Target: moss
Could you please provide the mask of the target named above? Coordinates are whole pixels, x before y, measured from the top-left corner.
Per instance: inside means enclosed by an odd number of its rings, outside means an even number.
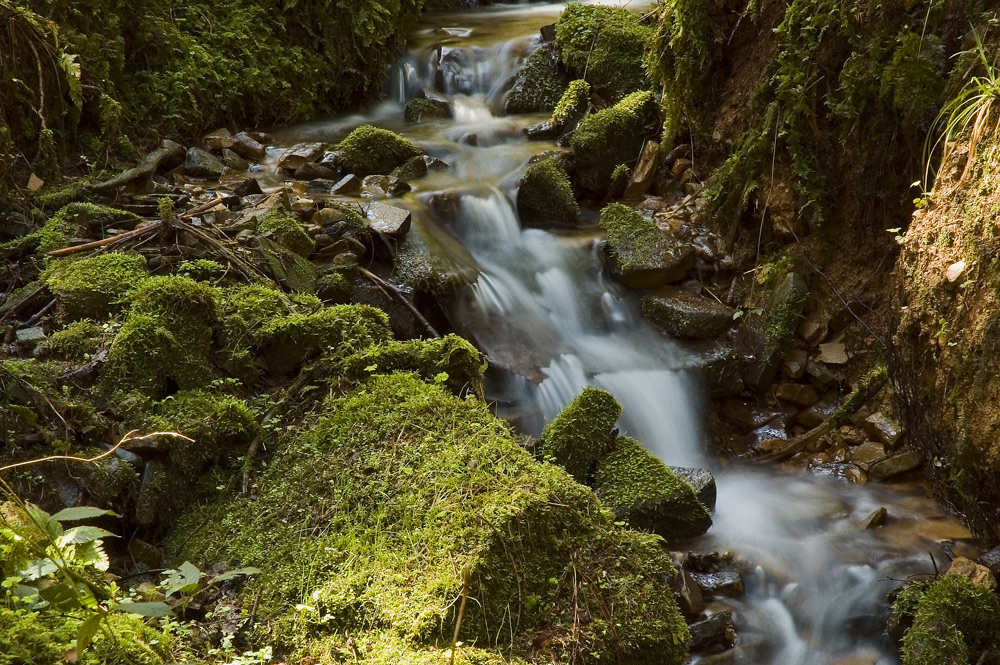
[[[476,399],[461,400],[408,374],[380,375],[343,397],[329,400],[317,427],[280,450],[260,481],[258,500],[240,498],[191,514],[172,540],[187,546],[175,555],[199,561],[225,559],[265,570],[243,589],[244,599],[259,598],[258,615],[299,656],[317,641],[345,634],[364,635],[366,640],[395,639],[401,644],[449,645],[463,585],[463,570],[469,574],[469,596],[460,639],[481,649],[501,648],[506,657],[539,656],[536,638],[547,638],[545,660],[575,657],[584,663],[611,660],[674,665],[684,662],[687,630],[666,585],[673,569],[657,542],[649,536],[617,530],[589,490],[575,483],[559,468],[535,462],[512,438],[508,427]],[[582,609],[592,616],[589,624],[573,620]],[[204,528],[189,531],[207,518]]]
[[[606,235],[609,254],[623,271],[640,270],[658,266],[662,263],[662,257],[672,250],[670,244],[654,222],[643,217],[641,213],[622,204],[611,203],[601,211],[600,224]]]
[[[646,139],[655,135],[659,126],[659,108],[651,92],[637,92],[628,96],[612,107],[588,116],[582,120],[570,141],[577,164],[577,185],[587,191],[603,194],[610,185],[613,173],[619,164],[636,164]]]
[[[216,282],[222,279],[226,275],[228,271],[227,267],[216,261],[208,259],[184,260],[177,267],[177,273],[183,276],[188,277],[197,281],[205,281]]]
[[[517,197],[517,208],[522,223],[526,225],[550,225],[575,227],[580,210],[574,197],[571,183],[568,175],[558,159],[546,159],[528,167],[520,182]]]
[[[354,130],[336,146],[336,150],[344,159],[346,169],[360,176],[375,174],[387,174],[413,157],[423,155],[423,150],[402,137],[390,131],[369,125],[362,125]]]
[[[367,220],[361,215],[357,206],[328,200],[325,204],[325,216],[324,221],[328,225],[344,222],[345,228],[339,235],[353,238],[366,245],[370,236],[370,230]]]
[[[589,483],[597,461],[611,449],[615,441],[617,421],[621,414],[621,406],[611,394],[601,389],[587,387],[562,410],[543,430],[541,438],[541,451],[547,459],[564,467],[579,483]]]
[[[119,511],[131,510],[134,499],[140,490],[140,478],[133,466],[116,456],[106,456],[85,468],[84,472],[88,478],[86,485],[89,495],[90,504]],[[107,452],[101,449],[94,448],[80,452],[88,457],[95,457]]]
[[[343,304],[349,301],[353,289],[354,281],[352,277],[345,271],[333,271],[322,275],[318,278],[316,288],[316,294],[324,303],[331,304]]]
[[[0,605],[0,665],[50,665],[61,661],[64,654],[75,645],[76,628],[71,621],[55,620],[49,616],[23,610],[9,609]]]
[[[101,344],[101,337],[104,329],[92,321],[86,319],[77,321],[54,333],[40,344],[37,351],[40,357],[55,357],[68,360],[83,360],[97,352]]]
[[[301,222],[281,206],[274,206],[258,219],[257,232],[263,234],[271,234],[275,241],[303,257],[308,257],[315,248],[315,242],[306,232]]]
[[[581,79],[572,80],[553,111],[550,122],[562,131],[570,129],[570,123],[586,113],[590,100],[590,85],[582,78]]]
[[[506,98],[505,107],[506,112],[511,114],[550,111],[557,105],[568,82],[569,78],[559,65],[553,44],[543,44],[530,53],[516,73],[511,89]]]
[[[78,260],[64,259],[53,263],[43,274],[43,278],[58,302],[61,317],[68,322],[86,318],[100,320],[121,310],[131,293],[148,278],[145,259],[138,254],[108,253]]]
[[[650,88],[650,82],[645,70],[644,61],[646,43],[652,39],[654,32],[653,28],[642,23],[637,15],[625,9],[607,6],[589,5],[574,2],[567,5],[556,24],[556,41],[563,60],[572,74],[578,78],[584,78],[595,88],[615,100],[635,91]]]
[[[95,637],[82,661],[82,665],[113,665],[124,662],[130,665],[156,665],[177,662],[176,657],[185,660],[192,655],[179,650],[174,654],[175,640],[170,634],[147,625],[140,616],[121,613],[111,613],[108,618],[106,625],[110,634],[100,632]]]
[[[432,294],[439,299],[452,298],[460,288],[474,284],[479,276],[479,267],[473,258],[464,248],[445,233],[423,233],[427,228],[422,228],[420,233],[410,232],[399,245],[394,265],[395,275],[405,284],[419,291]]]
[[[974,584],[963,576],[948,574],[932,583],[921,593],[901,594],[893,608],[894,616],[912,613],[913,625],[904,635],[902,653],[903,665],[939,665],[943,663],[970,665],[976,663],[995,662],[1000,656],[1000,644],[996,643],[1000,631],[1000,601],[991,589]]]
[[[418,123],[430,120],[445,119],[449,117],[447,110],[442,108],[437,104],[430,100],[425,98],[416,98],[407,102],[404,109],[404,119],[410,123]]]
[[[446,661],[451,662],[451,649],[447,644],[437,647],[417,646],[398,636],[383,632],[364,632],[354,637],[352,645],[344,635],[332,635],[311,643],[305,650],[304,659],[319,665],[340,665],[345,662],[375,665],[440,665]],[[527,665],[520,659],[508,660],[501,652],[459,644],[455,654],[454,663],[461,665]],[[358,656],[355,662],[355,652]]]
[[[0,244],[0,258],[7,259],[33,252],[43,253],[67,247],[72,237],[85,235],[89,225],[99,223],[110,224],[123,221],[139,221],[138,215],[105,206],[88,203],[72,203],[61,208],[47,220],[41,228],[30,234]]]
[[[318,270],[315,265],[298,253],[264,236],[257,236],[256,241],[260,252],[266,261],[275,280],[282,285],[291,290],[301,294],[311,294],[315,292],[318,275]]]
[[[616,519],[626,520],[632,528],[653,532],[669,540],[691,538],[704,534],[713,523],[707,507],[699,501],[693,488],[656,457],[652,455],[636,440],[624,436],[618,438],[613,451],[600,462],[594,480],[595,491],[602,502],[614,511]]]

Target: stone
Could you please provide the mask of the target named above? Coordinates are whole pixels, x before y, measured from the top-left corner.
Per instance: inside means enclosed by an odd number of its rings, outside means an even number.
[[[239,132],[233,137],[235,141],[230,147],[234,152],[245,159],[258,161],[264,158],[266,154],[265,146],[260,142],[245,132]]]
[[[581,190],[602,197],[608,190],[616,167],[621,164],[632,165],[642,150],[647,138],[654,139],[661,128],[658,103],[650,91],[632,93],[612,107],[587,116],[580,122],[570,141],[576,160],[576,172],[575,183]]]
[[[710,395],[713,399],[722,398],[739,394],[743,389],[743,385],[739,358],[733,350],[730,344],[723,341],[705,341],[690,344],[691,350],[697,354],[690,364],[690,369],[700,376],[709,389]]]
[[[841,342],[829,342],[831,343],[820,344],[819,347],[820,352],[817,358],[818,362],[826,364],[846,364],[849,360],[845,345]]]
[[[404,108],[404,118],[407,123],[420,123],[429,120],[446,119],[450,117],[450,109],[443,110],[429,100],[421,98],[415,98],[407,102]]]
[[[164,562],[164,554],[162,549],[151,544],[137,537],[133,537],[128,540],[127,552],[133,563],[145,565],[148,569],[161,568]]]
[[[212,151],[220,151],[224,149],[230,149],[236,142],[229,130],[225,128],[221,128],[211,132],[203,137],[203,141]]]
[[[952,562],[946,574],[950,574],[959,575],[968,579],[975,585],[984,587],[994,591],[997,586],[997,581],[992,571],[987,567],[964,557],[958,556]]]
[[[689,626],[691,636],[690,649],[696,651],[720,647],[729,649],[735,646],[737,635],[732,620],[731,610],[723,610],[702,621],[697,622]]]
[[[224,171],[225,167],[222,161],[210,153],[199,148],[191,147],[186,151],[184,165],[184,170],[186,174],[194,177],[218,179]]]
[[[651,188],[659,161],[659,143],[651,140],[646,142],[637,165],[633,170],[631,177],[625,189],[624,199],[629,200],[640,199]]]
[[[978,562],[986,566],[995,576],[1000,575],[1000,546],[997,546],[981,554],[978,558]]]
[[[295,171],[308,162],[315,162],[323,155],[325,148],[324,144],[318,143],[300,143],[286,150],[279,159],[277,167]]]
[[[15,339],[18,344],[31,344],[40,341],[46,337],[43,327],[38,326],[18,329],[15,334]]]
[[[734,556],[731,552],[725,551],[710,551],[708,552],[689,552],[685,555],[683,563],[684,569],[694,572],[705,573],[713,573],[732,568],[734,561]]]
[[[758,392],[762,392],[770,386],[776,377],[781,361],[787,353],[809,292],[808,283],[797,273],[790,272],[778,281],[760,314],[752,313],[744,319],[744,325],[738,330],[737,341],[738,351],[745,360],[743,380],[749,387]]]
[[[394,237],[401,237],[409,231],[412,216],[410,211],[397,207],[388,205],[381,202],[374,202],[367,208],[366,215],[371,229],[379,234]]]
[[[824,340],[828,334],[829,324],[829,317],[820,317],[817,313],[813,313],[801,322],[797,330],[798,336],[810,347],[815,346]]]
[[[226,180],[235,177],[240,177],[234,172],[246,171],[249,165],[243,158],[229,148],[222,149],[222,162],[227,167],[227,171],[220,178]]]
[[[797,423],[809,429],[811,429],[819,425],[832,415],[839,405],[839,403],[835,395],[831,393],[822,397],[820,401],[804,410],[799,413],[796,418]]]
[[[722,402],[719,412],[723,420],[742,433],[747,433],[764,425],[782,415],[782,410],[761,404],[755,400],[749,400],[736,397],[731,397]]]
[[[451,101],[440,94],[428,88],[423,88],[417,93],[416,98],[425,100],[433,105],[448,118],[452,117],[452,105]]]
[[[165,462],[158,460],[151,460],[146,463],[144,468],[138,497],[136,501],[136,520],[142,527],[153,527],[159,519],[164,492],[170,487],[169,471]]]
[[[672,580],[671,585],[677,597],[679,606],[682,613],[688,616],[698,616],[705,610],[705,604],[701,590],[689,572],[685,570],[679,570],[676,575]]]
[[[379,197],[383,197],[398,196],[412,190],[409,185],[395,176],[387,175],[369,175],[363,179],[361,188],[364,193]]]
[[[544,43],[530,54],[516,74],[505,101],[505,110],[507,114],[529,113],[553,110],[570,81],[569,75],[560,65],[555,43]]]
[[[709,339],[721,336],[733,323],[734,310],[719,303],[682,287],[668,286],[642,298],[642,315],[673,337],[685,339]]]
[[[682,244],[666,235],[654,222],[646,218],[640,213],[622,204],[612,202],[601,211],[600,224],[606,235],[605,251],[611,276],[629,288],[657,288],[666,284],[681,281],[695,264],[695,251],[692,246]]]
[[[733,597],[741,597],[745,591],[741,575],[734,571],[703,572],[691,572],[692,576],[702,590],[704,596],[712,598],[718,595]]]
[[[324,165],[313,162],[307,162],[296,169],[294,174],[296,179],[309,181],[319,179],[335,180],[341,175],[338,171]]]
[[[903,433],[903,428],[895,419],[883,412],[879,411],[870,415],[864,420],[863,425],[866,432],[872,437],[877,439],[890,448],[894,447],[899,440]]]
[[[880,507],[871,514],[865,524],[864,530],[869,530],[884,526],[888,513],[886,507]]]
[[[348,174],[335,183],[331,189],[332,193],[337,194],[347,194],[356,192],[361,190],[362,182],[360,178],[353,174]]]
[[[529,166],[520,181],[516,199],[518,213],[522,226],[539,228],[558,227],[575,228],[580,210],[574,197],[571,182],[560,160],[548,159]]]
[[[697,497],[710,511],[714,511],[717,498],[717,487],[715,478],[711,471],[707,468],[668,467],[673,471],[675,475],[689,484],[694,490]]]
[[[952,520],[946,519],[920,521],[913,525],[912,529],[915,534],[932,541],[940,543],[951,541],[971,539],[972,535],[968,529]]]
[[[417,156],[410,159],[392,171],[391,175],[403,179],[416,179],[424,177],[428,174],[428,168],[426,160],[423,156]]]
[[[800,406],[807,407],[811,406],[819,402],[819,396],[814,388],[810,384],[794,383],[783,383],[778,385],[775,391],[775,397],[779,400],[796,404]]]
[[[965,273],[966,267],[966,260],[961,260],[950,265],[949,266],[946,271],[946,278],[949,283],[952,283],[958,280]]]
[[[449,165],[441,159],[432,156],[424,155],[423,159],[429,171],[440,171],[448,169]]]
[[[782,374],[788,378],[793,379],[799,379],[803,377],[805,373],[805,369],[808,362],[808,355],[806,351],[802,349],[791,349],[786,355],[782,363],[781,370]]]
[[[835,388],[839,385],[840,379],[824,365],[811,360],[806,364],[805,373],[810,383],[820,390]]]
[[[878,482],[915,469],[921,466],[925,460],[925,456],[922,451],[912,450],[895,455],[873,464],[867,473],[871,479]]]
[[[850,450],[849,455],[850,461],[865,470],[869,470],[873,464],[886,457],[884,446],[882,444],[874,442],[867,442],[859,446]]]
[[[562,132],[562,128],[549,120],[534,124],[526,128],[526,134],[529,140],[554,140],[559,137]]]
[[[233,192],[236,196],[243,197],[254,195],[263,194],[263,192],[257,179],[253,177],[248,177],[235,185],[233,188]]]

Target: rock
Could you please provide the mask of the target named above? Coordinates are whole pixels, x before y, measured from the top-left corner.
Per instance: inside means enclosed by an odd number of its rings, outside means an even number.
[[[423,158],[429,171],[440,171],[448,169],[450,165],[438,158],[424,155]]]
[[[258,161],[264,158],[266,154],[265,146],[260,142],[245,132],[239,132],[233,137],[235,141],[230,147],[234,152],[245,159]]]
[[[355,280],[348,301],[353,303],[370,305],[383,311],[388,315],[391,329],[396,338],[402,340],[413,339],[419,336],[423,331],[410,310],[395,299],[387,295],[384,291],[367,279],[362,278]],[[392,283],[407,300],[412,300],[412,290],[405,286],[394,282]]]
[[[757,401],[733,397],[723,401],[719,412],[723,420],[742,433],[746,433],[762,426],[782,415],[782,411],[773,407],[762,405]]]
[[[335,194],[347,194],[356,192],[361,190],[362,182],[356,175],[350,174],[343,177],[332,186],[331,191]]]
[[[734,557],[731,552],[708,551],[710,552],[689,552],[684,556],[683,567],[687,570],[700,573],[714,573],[733,568]]]
[[[659,161],[659,144],[655,141],[649,140],[645,145],[637,165],[633,171],[629,182],[625,189],[624,198],[628,200],[640,199],[651,188]]]
[[[224,163],[210,153],[198,148],[192,147],[187,150],[185,155],[184,168],[185,173],[195,177],[216,179],[220,177],[225,167]]]
[[[980,555],[977,561],[987,567],[995,576],[1000,575],[1000,546],[997,546]]]
[[[814,388],[810,384],[792,383],[782,383],[775,390],[775,397],[779,400],[796,404],[800,406],[809,407],[819,402],[819,396]]]
[[[590,98],[591,90],[589,85],[584,79],[576,79],[569,84],[555,108],[548,122],[543,124],[553,127],[560,133],[573,131],[586,113],[590,105]]]
[[[687,616],[698,616],[704,611],[705,605],[701,590],[689,572],[685,570],[679,570],[671,583],[672,588],[677,596],[678,602],[681,612]]]
[[[43,328],[39,326],[33,326],[31,327],[18,329],[15,333],[15,339],[18,344],[23,344],[27,345],[36,343],[46,338],[45,332]]]
[[[361,188],[364,193],[379,197],[387,197],[398,196],[407,192],[412,191],[410,185],[394,176],[388,175],[369,175],[363,179]]]
[[[959,575],[970,580],[973,584],[993,590],[997,589],[997,581],[992,571],[985,566],[964,557],[956,557],[952,562],[946,574],[951,575]]]
[[[873,464],[868,471],[868,474],[871,479],[879,482],[900,474],[913,470],[921,466],[926,458],[923,451],[913,450],[898,454]]]
[[[300,143],[286,150],[281,156],[278,161],[278,167],[292,171],[296,171],[305,164],[309,162],[316,162],[323,154],[325,149],[325,145],[321,143]]]
[[[546,121],[532,125],[527,128],[526,133],[529,140],[553,140],[559,137],[562,132],[562,128],[549,121]]]
[[[428,174],[428,167],[424,156],[418,156],[412,158],[400,166],[393,170],[392,175],[398,178],[405,179],[416,179],[424,177]]]
[[[548,159],[529,166],[520,182],[516,200],[518,213],[523,226],[543,228],[552,227],[576,227],[579,207],[573,195],[572,185],[560,160]]]
[[[720,336],[732,325],[734,310],[685,288],[668,286],[644,297],[641,306],[643,316],[673,337],[685,339],[708,339]]]
[[[164,554],[162,549],[151,544],[137,537],[134,536],[129,539],[127,547],[127,552],[133,563],[145,565],[148,569],[161,568],[164,562]]]
[[[734,571],[703,572],[691,572],[693,577],[706,597],[711,598],[718,595],[734,597],[741,597],[745,591],[741,575]]]
[[[715,478],[711,471],[705,468],[669,467],[678,477],[688,483],[694,490],[699,501],[705,505],[710,511],[714,511],[717,498],[717,487]]]
[[[222,151],[222,162],[228,169],[232,169],[234,171],[246,171],[248,167],[248,163],[235,152],[228,148],[224,148]]]
[[[343,158],[346,171],[362,176],[377,174],[387,174],[413,157],[422,156],[422,150],[404,138],[390,131],[363,124],[354,130],[337,145],[336,150]]]
[[[259,194],[263,194],[257,179],[252,177],[248,177],[234,186],[233,188],[233,192],[236,196],[243,197]]]
[[[368,207],[366,214],[370,228],[378,234],[394,237],[401,237],[409,231],[411,220],[411,211],[378,202],[374,202]]]
[[[150,528],[157,524],[163,511],[168,510],[167,506],[162,505],[171,491],[171,486],[168,469],[165,462],[158,460],[152,460],[145,463],[138,497],[136,501],[136,521],[143,527]]]
[[[203,142],[207,145],[210,150],[221,152],[224,149],[230,149],[236,142],[229,130],[225,128],[221,128],[211,132],[203,137]]]
[[[776,377],[781,358],[785,356],[792,340],[809,291],[806,281],[799,274],[790,272],[778,281],[760,314],[750,314],[736,336],[739,350],[746,360],[743,378],[745,383],[755,391],[762,392],[770,386]]]
[[[880,507],[872,513],[869,517],[864,528],[866,530],[874,529],[884,525],[886,519],[888,514],[886,507]]]
[[[253,239],[275,278],[278,282],[293,291],[301,293],[314,293],[318,271],[315,265],[298,253],[287,247],[264,236],[258,236]]]
[[[570,81],[569,75],[560,67],[555,43],[548,43],[540,46],[531,53],[516,74],[505,102],[505,110],[507,114],[528,113],[553,110]]]
[[[946,278],[949,283],[952,283],[956,281],[964,275],[966,267],[966,260],[960,260],[960,261],[950,264],[946,271]]]
[[[659,107],[651,91],[633,93],[612,107],[587,116],[580,123],[570,141],[576,160],[576,184],[580,189],[598,196],[603,196],[610,186],[614,170],[621,164],[631,165],[635,162],[647,138],[653,139],[660,128]]]
[[[894,418],[880,411],[872,414],[864,420],[864,429],[871,436],[883,442],[886,446],[890,448],[894,447],[902,435],[903,431],[901,426]]]
[[[885,449],[882,444],[874,442],[867,442],[849,451],[850,461],[866,471],[870,469],[873,464],[886,457]]]
[[[791,349],[786,355],[782,363],[781,370],[782,374],[788,378],[793,379],[798,379],[803,377],[805,373],[805,369],[808,362],[808,355],[806,351],[802,349]]]
[[[296,179],[309,181],[310,180],[321,179],[336,180],[341,174],[332,168],[315,162],[306,162],[296,169],[294,174]]]
[[[121,447],[146,459],[167,456],[173,444],[173,437],[165,436],[156,436],[130,440],[123,444]]]
[[[554,41],[556,37],[555,28],[555,24],[549,24],[540,28],[540,37],[543,43],[546,42],[550,42]]]
[[[813,313],[806,318],[799,326],[797,330],[798,336],[810,347],[817,345],[825,339],[828,333],[829,321],[829,317],[821,317],[817,313]]]
[[[404,117],[407,123],[419,123],[427,120],[446,119],[450,117],[450,109],[447,108],[443,110],[433,102],[427,99],[421,98],[415,98],[406,103],[404,110]]]
[[[596,466],[600,460],[614,451],[618,443],[616,423],[622,412],[621,406],[611,394],[604,390],[586,386],[543,430],[541,438],[541,450],[545,457],[554,461],[561,466],[581,484],[589,484]],[[625,452],[634,451],[634,446],[626,446]],[[635,458],[646,461],[640,453]]]
[[[698,651],[716,647],[731,648],[736,644],[737,635],[732,620],[731,610],[724,610],[702,621],[691,624],[689,628],[691,636],[690,647],[691,651]]]
[[[706,532],[712,524],[710,511],[698,498],[693,488],[658,459],[645,450],[640,443],[628,437],[619,437],[612,452],[600,462],[594,478],[594,490],[601,502],[612,510],[617,520],[625,520],[633,528],[658,534],[669,541],[696,537]]]
[[[740,364],[738,357],[729,344],[721,342],[701,342],[692,344],[693,349],[697,354],[691,368],[704,380],[709,389],[711,398],[720,398],[739,394],[743,389]]]
[[[645,218],[638,212],[622,204],[611,203],[601,211],[600,223],[607,236],[606,251],[610,272],[614,278],[630,288],[657,288],[667,283],[680,281],[695,264],[695,252],[692,247],[680,245],[667,238],[654,222]]]
[[[826,364],[846,364],[849,360],[845,345],[840,342],[829,342],[831,343],[820,344],[819,347],[820,352],[817,361]]]

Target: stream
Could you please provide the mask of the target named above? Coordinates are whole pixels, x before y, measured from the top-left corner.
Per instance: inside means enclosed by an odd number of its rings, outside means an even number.
[[[462,289],[448,306],[453,327],[485,350],[494,368],[485,387],[499,414],[533,435],[587,384],[609,390],[624,405],[619,429],[639,440],[666,463],[675,466],[708,466],[716,476],[719,494],[712,530],[683,547],[695,551],[732,551],[744,565],[744,596],[712,600],[708,612],[731,608],[739,637],[735,649],[723,656],[695,657],[695,662],[764,665],[888,665],[899,662],[894,647],[883,634],[888,592],[906,580],[935,573],[931,557],[946,568],[945,542],[968,534],[942,512],[920,487],[900,484],[861,486],[827,476],[769,465],[740,465],[712,459],[707,453],[702,425],[706,396],[691,368],[698,359],[650,325],[639,314],[638,297],[603,275],[596,213],[583,213],[590,224],[570,233],[521,228],[514,204],[517,184],[531,156],[557,147],[552,142],[527,141],[522,129],[548,118],[548,114],[503,116],[505,85],[538,40],[538,28],[556,20],[562,4],[506,5],[425,16],[410,39],[410,51],[396,64],[383,101],[361,113],[274,131],[273,160],[283,148],[304,141],[336,142],[359,124],[368,123],[399,132],[451,167],[411,182],[413,191],[392,202],[414,211],[410,241],[462,270],[479,272],[475,283]],[[415,124],[403,122],[403,105],[424,87],[450,99],[455,118]],[[883,506],[890,516],[884,528],[865,530],[869,516]]]

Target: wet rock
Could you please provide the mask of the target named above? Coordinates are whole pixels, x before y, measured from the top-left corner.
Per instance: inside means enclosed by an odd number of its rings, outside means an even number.
[[[245,159],[258,161],[264,158],[266,154],[265,146],[246,132],[239,132],[233,137],[235,142],[229,147],[237,154]]]
[[[649,91],[633,93],[612,107],[587,116],[580,123],[570,141],[576,160],[576,185],[583,190],[601,197],[609,189],[614,171],[619,164],[632,165],[640,153],[647,138],[653,139],[660,128],[659,108],[654,96]]]
[[[874,442],[867,442],[851,450],[849,454],[851,462],[866,470],[870,469],[874,463],[886,457],[884,446],[882,444]]]
[[[711,471],[705,468],[669,467],[678,477],[688,483],[694,490],[699,501],[705,505],[710,511],[714,511],[717,498],[717,487],[715,478]]]
[[[692,576],[702,590],[703,594],[708,598],[718,596],[741,597],[745,591],[741,575],[734,571],[719,571],[707,573],[691,572]]]
[[[739,394],[743,389],[740,364],[738,357],[730,345],[724,342],[703,342],[692,345],[698,354],[692,368],[705,382],[709,389],[711,398],[720,398]]]
[[[685,569],[693,572],[704,573],[713,573],[732,568],[734,564],[734,555],[730,552],[708,551],[710,552],[688,552],[684,558],[683,565]]]
[[[761,313],[749,315],[738,336],[738,341],[746,361],[743,379],[746,385],[761,393],[772,384],[777,374],[781,359],[786,355],[809,291],[806,281],[796,273],[787,273],[775,286]]]
[[[831,343],[820,344],[819,347],[820,352],[816,360],[821,363],[839,365],[846,364],[849,360],[845,345],[841,342],[829,342]]]
[[[811,313],[799,326],[797,332],[799,337],[810,347],[817,345],[825,339],[828,333],[829,323],[829,317],[816,313]]]
[[[336,180],[341,174],[332,168],[315,162],[307,162],[295,170],[295,177],[296,179],[309,181],[319,179]]]
[[[233,194],[242,198],[249,196],[263,194],[259,183],[256,178],[249,177],[233,186]]]
[[[449,165],[441,159],[432,156],[424,155],[423,159],[429,171],[440,171],[448,169]]]
[[[576,227],[579,207],[574,197],[569,177],[559,160],[548,159],[529,166],[519,184],[516,203],[518,212],[522,225],[529,227]]]
[[[420,98],[415,98],[406,103],[404,110],[404,117],[407,123],[419,123],[429,120],[446,119],[450,117],[450,108],[441,109],[438,105],[428,99]]]
[[[792,383],[781,383],[775,390],[775,396],[778,400],[792,403],[801,406],[808,407],[818,403],[820,398],[815,389],[810,384]]]
[[[642,298],[642,310],[643,316],[673,337],[688,339],[709,339],[722,335],[732,324],[734,310],[685,288],[668,286]]]
[[[229,169],[236,171],[246,171],[248,167],[248,163],[236,153],[230,149],[226,148],[222,150],[222,163]]]
[[[677,597],[681,612],[687,616],[698,616],[704,611],[705,605],[701,590],[689,572],[684,570],[679,570],[677,574],[670,583]]]
[[[413,339],[419,336],[423,331],[413,314],[407,307],[388,295],[369,280],[365,279],[357,279],[348,300],[352,303],[367,304],[382,310],[388,315],[391,329],[396,338],[402,340]],[[394,284],[393,284],[405,298],[412,300],[412,290],[404,285]]]
[[[236,142],[229,130],[225,128],[221,128],[211,132],[203,137],[203,141],[210,150],[220,152],[224,149],[230,149]]]
[[[426,160],[423,156],[417,156],[409,160],[402,165],[393,170],[392,175],[396,177],[408,180],[422,178],[428,174],[428,168]]]
[[[730,610],[724,610],[702,621],[689,625],[691,636],[690,647],[693,652],[718,647],[729,649],[735,645],[737,637]]]
[[[721,403],[720,414],[725,421],[741,432],[745,433],[760,427],[782,415],[782,410],[760,404],[755,400],[748,400],[735,397],[730,397]]]
[[[922,465],[925,459],[925,455],[922,451],[912,450],[895,455],[873,464],[868,471],[869,477],[877,482],[879,482],[903,473],[916,469]]]
[[[184,168],[185,173],[195,177],[216,179],[220,177],[225,168],[224,163],[210,153],[198,148],[193,147],[188,149],[185,155]]]
[[[946,574],[953,575],[959,575],[968,579],[975,585],[985,587],[991,590],[995,590],[997,586],[997,581],[992,571],[985,566],[964,557],[956,557],[952,562]]]
[[[527,127],[526,133],[529,140],[553,140],[559,137],[562,131],[561,127],[547,120]]]
[[[554,110],[571,78],[560,66],[555,44],[547,43],[540,46],[531,53],[515,76],[505,102],[505,111],[509,114],[528,113]]]
[[[886,507],[880,507],[871,514],[865,523],[864,529],[869,530],[877,528],[884,525],[888,514]]]
[[[368,207],[366,214],[370,228],[378,234],[394,237],[401,237],[409,231],[411,220],[411,211],[378,202],[374,202]]]
[[[355,175],[351,174],[345,176],[335,183],[331,188],[332,193],[337,194],[348,194],[360,191],[362,186],[362,180]]]
[[[394,176],[388,175],[369,175],[364,178],[362,182],[362,191],[366,194],[379,197],[388,197],[401,195],[411,190],[410,185]]]
[[[286,150],[279,159],[278,163],[278,167],[294,172],[307,163],[316,161],[323,155],[325,148],[324,144],[320,143],[300,143]]]
[[[606,234],[606,253],[610,272],[616,280],[631,288],[656,288],[672,282],[680,281],[695,264],[695,252],[692,247],[680,244],[668,238],[653,221],[647,219],[640,213],[622,204],[611,203],[601,211],[600,225]]]
[[[743,449],[747,452],[755,450],[766,452],[770,449],[778,449],[783,448],[787,440],[787,428],[784,416],[781,415],[747,434],[743,441]]]
[[[625,189],[624,198],[628,200],[639,199],[649,190],[653,182],[659,160],[659,144],[655,141],[647,141],[638,163],[634,169],[628,184]]]
[[[806,351],[802,349],[792,349],[786,355],[781,366],[781,371],[784,376],[791,379],[799,379],[803,377],[805,373],[805,369],[808,362],[808,355]]]
[[[901,426],[894,418],[880,411],[869,415],[864,421],[864,427],[866,432],[872,437],[877,439],[890,448],[894,447],[902,435],[903,431]]]
[[[987,567],[995,576],[1000,575],[1000,546],[997,546],[980,555],[978,558],[978,562]]]

